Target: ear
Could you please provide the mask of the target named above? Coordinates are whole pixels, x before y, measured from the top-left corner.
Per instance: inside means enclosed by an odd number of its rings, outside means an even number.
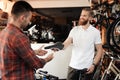
[[[89,20],[93,20],[93,17],[91,16],[90,15]]]
[[[25,20],[25,16],[23,15],[21,15],[20,18],[21,21],[24,21]]]

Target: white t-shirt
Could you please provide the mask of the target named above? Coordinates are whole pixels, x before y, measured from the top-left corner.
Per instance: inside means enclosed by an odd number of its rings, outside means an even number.
[[[73,68],[78,69],[89,68],[91,65],[92,64],[95,52],[95,44],[100,44],[101,42],[101,40],[100,31],[95,28],[91,25],[88,27],[89,28],[85,30],[81,27],[83,26],[77,26],[73,28],[70,32],[69,37],[71,37],[73,39],[73,43],[72,54],[70,64],[69,66]]]

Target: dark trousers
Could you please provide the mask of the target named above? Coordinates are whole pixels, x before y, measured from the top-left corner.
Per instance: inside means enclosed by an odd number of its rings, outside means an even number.
[[[67,80],[93,80],[93,73],[90,74],[86,74],[86,72],[82,70],[72,69],[74,68],[69,67],[68,71]]]

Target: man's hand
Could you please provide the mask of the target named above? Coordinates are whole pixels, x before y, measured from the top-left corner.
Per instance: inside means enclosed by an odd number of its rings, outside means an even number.
[[[51,48],[51,50],[55,52],[60,50],[61,49],[55,48]]]
[[[38,50],[34,50],[36,54],[36,55],[41,56],[45,56],[43,55],[47,54],[48,51],[44,50],[41,49],[45,46],[43,44]]]
[[[37,55],[39,56],[43,56],[48,53],[46,52],[48,51],[43,50],[38,50],[38,51]]]
[[[52,60],[53,58],[53,53],[49,54],[45,59],[44,57],[45,62],[48,62]]]
[[[93,66],[92,64],[89,69],[88,67],[86,74],[89,74],[93,72],[95,68],[94,64]]]

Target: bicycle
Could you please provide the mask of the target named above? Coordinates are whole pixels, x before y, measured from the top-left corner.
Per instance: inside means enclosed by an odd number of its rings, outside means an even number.
[[[120,58],[116,57],[118,58],[113,57],[111,53],[107,52],[105,52],[105,54],[106,58],[107,58],[111,59],[109,64],[108,67],[109,68],[106,68],[101,78],[101,80],[120,80],[120,71],[118,67],[117,69],[117,66],[115,64],[116,61],[120,61]]]
[[[113,23],[112,24],[108,29],[107,36],[107,40],[109,47],[110,45],[111,50],[115,52],[115,54],[119,55],[120,53],[120,18],[119,18]],[[114,43],[114,47],[113,45],[110,40],[111,40],[112,37],[112,42]]]
[[[92,24],[101,31],[102,39],[104,38],[104,39],[103,42],[104,40],[103,44],[107,44],[112,51],[113,51],[115,55],[119,55],[120,51],[120,18],[111,16],[110,17],[109,12],[110,12],[112,7],[110,6],[112,5],[110,5],[106,2],[102,3],[100,3],[94,7],[96,8],[96,7],[99,9],[95,10],[94,9],[95,14],[94,18],[96,19],[96,23]],[[106,31],[102,32],[102,30],[103,29]],[[117,2],[113,3],[116,4],[116,3]],[[118,15],[117,12],[116,15]],[[117,31],[117,35],[116,33]]]
[[[47,71],[39,70],[37,70],[35,74],[36,80],[59,80],[59,78],[50,74],[49,75]]]
[[[102,3],[100,3],[94,7],[97,7],[97,10],[94,10],[95,14],[95,16],[94,16],[96,21],[93,25],[101,31],[103,28],[106,30],[105,36],[103,36],[102,37],[106,38],[106,40],[105,44],[109,45],[108,46],[107,48],[110,48],[111,52],[113,52],[112,55],[113,58],[118,57],[119,57],[120,51],[120,47],[119,43],[120,39],[118,38],[120,38],[118,34],[119,33],[116,34],[117,31],[118,33],[120,31],[120,18],[117,17],[117,18],[110,15],[109,16],[109,12],[111,9],[111,5],[110,5],[106,2]],[[108,67],[108,69],[105,69],[103,76],[100,70],[99,71],[99,73],[96,73],[100,75],[100,78],[103,78],[100,80],[109,80],[111,79],[107,79],[107,78],[111,77],[111,75],[110,77],[111,73],[110,74],[109,77],[108,76],[107,74],[106,76],[106,72],[108,72],[109,68],[111,68],[112,61],[111,61]],[[120,74],[118,73],[115,80],[117,80]],[[101,65],[99,69],[101,69],[101,68],[103,65],[103,64]],[[102,35],[102,32],[101,32],[101,36]],[[117,38],[119,39],[116,39]]]

